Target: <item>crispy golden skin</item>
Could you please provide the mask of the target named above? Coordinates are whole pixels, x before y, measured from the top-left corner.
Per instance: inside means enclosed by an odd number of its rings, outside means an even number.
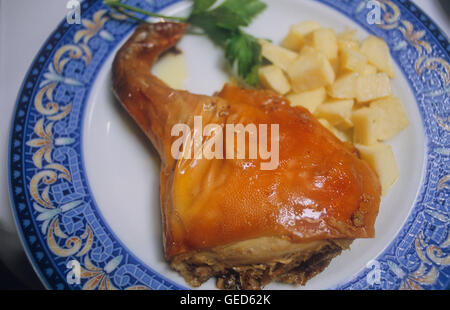
[[[288,101],[272,92],[260,90],[248,90],[227,84],[216,96],[197,95],[172,89],[150,73],[150,68],[161,53],[174,46],[183,35],[187,25],[167,22],[140,26],[117,54],[113,66],[113,86],[115,94],[123,106],[149,138],[161,157],[161,203],[165,256],[170,261],[179,256],[190,252],[216,248],[247,240],[268,237],[286,240],[292,243],[303,243],[321,240],[336,240],[374,237],[374,225],[380,201],[380,185],[376,174],[359,158],[354,148],[338,140],[313,117],[305,108],[290,106]],[[219,124],[279,124],[279,167],[274,170],[260,170],[261,159],[189,159],[175,160],[171,154],[171,145],[178,137],[171,137],[172,126],[179,123],[188,124],[192,130],[194,116],[203,116],[203,127],[210,123]]]

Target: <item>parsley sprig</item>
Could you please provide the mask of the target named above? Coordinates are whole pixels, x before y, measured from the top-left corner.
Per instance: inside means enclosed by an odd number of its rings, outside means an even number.
[[[216,6],[217,0],[194,0],[192,11],[188,17],[167,16],[151,12],[132,6],[120,2],[120,0],[103,0],[110,7],[141,22],[147,22],[127,12],[129,11],[152,17],[162,18],[175,21],[189,23],[194,27],[199,28],[217,45],[221,47],[225,50],[225,56],[232,69],[236,69],[239,81],[251,86],[256,86],[258,83],[258,70],[262,62],[262,58],[261,47],[256,38],[242,30],[243,27],[249,26],[253,19],[266,8],[266,4],[260,0],[226,0]]]

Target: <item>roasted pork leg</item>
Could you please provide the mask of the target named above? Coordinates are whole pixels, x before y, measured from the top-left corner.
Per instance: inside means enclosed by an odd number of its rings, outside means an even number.
[[[198,95],[170,88],[151,73],[151,67],[160,54],[175,46],[186,30],[187,24],[166,22],[139,26],[117,54],[113,64],[113,90],[121,104],[147,136],[161,157],[160,190],[164,254],[172,268],[179,272],[191,286],[198,286],[212,277],[216,277],[218,287],[228,289],[258,289],[273,281],[304,285],[306,281],[320,272],[356,238],[374,238],[374,225],[380,202],[380,183],[374,171],[361,159],[353,147],[338,140],[304,108],[290,106],[288,100],[270,91],[262,90],[250,90],[229,84],[213,96]],[[278,139],[279,157],[276,169],[267,170],[261,169],[264,158],[200,158],[194,154],[189,158],[173,158],[172,146],[179,136],[173,136],[172,129],[177,124],[186,124],[193,132],[195,116],[202,116],[202,125],[218,124],[225,128],[227,124],[278,125]],[[222,143],[225,153],[231,145]],[[207,138],[203,136],[202,144],[207,143]]]

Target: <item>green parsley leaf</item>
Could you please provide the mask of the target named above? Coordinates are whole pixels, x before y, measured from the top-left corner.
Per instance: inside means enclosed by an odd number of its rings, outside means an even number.
[[[190,16],[188,21],[192,25],[202,29],[205,33],[215,44],[219,46],[224,47],[226,43],[232,35],[231,31],[225,28],[217,26],[215,16],[211,15],[207,13],[201,13],[195,14]]]
[[[208,18],[214,26],[230,30],[237,30],[239,27],[247,25],[246,21],[239,15],[232,11],[223,7],[217,7],[215,9],[198,14],[193,14],[187,19],[190,23],[195,25],[192,20],[193,17],[200,15],[204,18]]]
[[[196,14],[201,13],[209,9],[217,0],[195,0],[193,6],[192,14]]]
[[[261,47],[256,38],[243,32],[240,32],[232,37],[227,44],[226,49],[226,57],[231,67],[237,66],[237,71],[239,76],[243,77],[245,82],[250,85],[255,86],[258,81],[258,69],[262,61],[261,51]]]
[[[236,30],[242,26],[248,26],[251,22],[252,19],[266,8],[266,4],[258,0],[226,0],[219,6],[210,10],[204,8],[208,6],[199,5],[206,0],[198,0],[194,2],[194,9],[188,19],[189,21],[200,14],[204,17],[206,15],[214,18],[214,22],[216,26],[232,30]]]
[[[239,16],[244,22],[243,26],[248,26],[251,22],[254,17],[263,11],[264,11],[267,5],[259,0],[248,0],[244,1],[240,0],[227,0],[218,8],[223,8],[228,10]]]

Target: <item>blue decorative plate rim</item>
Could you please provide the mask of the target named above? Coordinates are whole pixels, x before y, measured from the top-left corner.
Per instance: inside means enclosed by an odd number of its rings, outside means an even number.
[[[83,164],[82,137],[83,112],[94,80],[107,57],[135,25],[108,11],[100,0],[87,0],[82,3],[82,25],[68,25],[64,20],[49,37],[37,55],[24,80],[18,95],[10,130],[8,165],[11,202],[16,223],[24,248],[34,268],[46,287],[52,289],[182,289],[186,288],[159,274],[143,263],[114,235],[96,206],[91,193]],[[427,137],[427,152],[425,177],[414,206],[403,228],[380,256],[350,280],[333,289],[446,289],[450,282],[450,243],[448,206],[450,173],[449,163],[450,99],[450,46],[447,38],[425,13],[408,0],[378,0],[382,8],[382,24],[369,26],[366,22],[367,0],[316,0],[337,10],[370,32],[384,38],[390,46],[393,57],[402,69],[416,98]],[[158,11],[180,0],[155,0],[151,1],[129,0],[127,3]],[[373,281],[373,267],[381,271],[381,281]],[[79,267],[81,277],[77,279],[72,272]],[[405,63],[405,59],[412,59],[415,63]],[[80,262],[74,268],[73,261]]]

